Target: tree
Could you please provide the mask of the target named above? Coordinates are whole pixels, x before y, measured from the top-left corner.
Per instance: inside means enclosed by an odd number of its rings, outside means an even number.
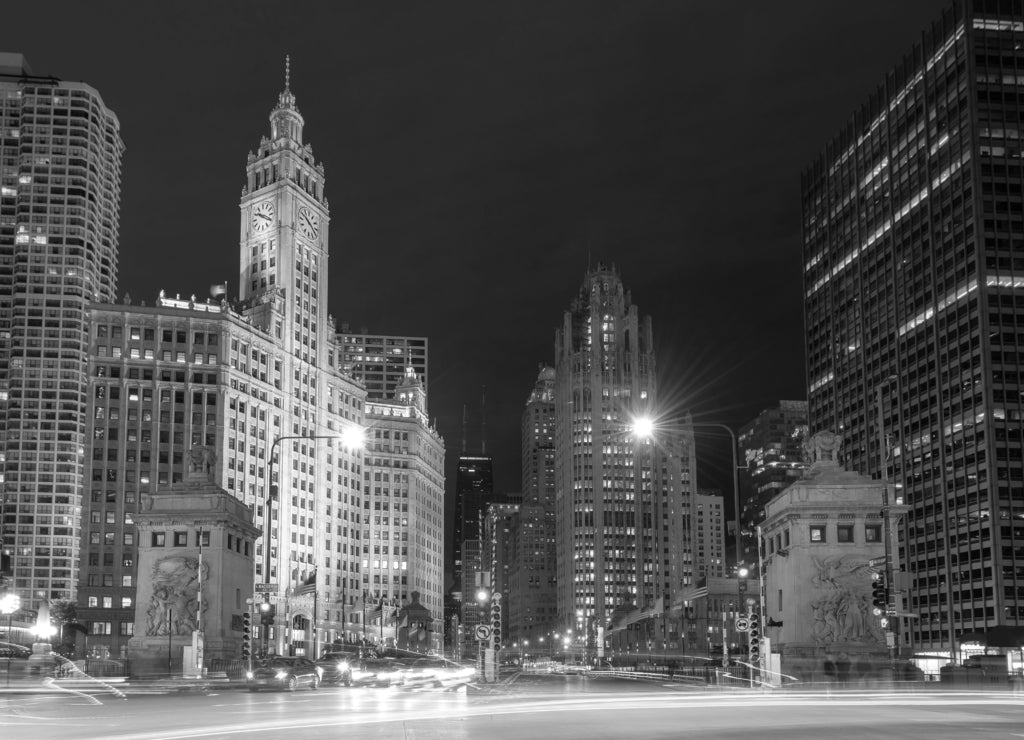
[[[68,600],[56,600],[50,603],[50,615],[51,623],[58,627],[59,643],[54,647],[54,651],[61,655],[70,656],[74,654],[76,645],[76,631],[80,631],[77,619],[77,606],[75,602]]]

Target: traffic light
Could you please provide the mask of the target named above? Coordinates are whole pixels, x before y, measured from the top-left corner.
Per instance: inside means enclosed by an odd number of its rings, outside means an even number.
[[[760,633],[760,617],[756,612],[752,611],[747,614],[748,624],[748,631],[747,629],[749,659],[751,663],[758,663],[760,659],[761,640]]]
[[[493,594],[491,605],[491,636],[493,649],[497,650],[501,648],[502,632],[501,634],[502,615],[500,594]]]
[[[243,629],[242,654],[242,658],[248,660],[251,656],[252,626],[252,616],[250,612],[243,612]]]
[[[872,577],[873,578],[872,587],[872,602],[874,609],[874,615],[879,616],[886,612],[888,605],[888,591],[884,573],[874,573]]]
[[[276,614],[276,606],[265,602],[261,606],[261,624],[265,627],[269,627],[275,624],[274,623]]]

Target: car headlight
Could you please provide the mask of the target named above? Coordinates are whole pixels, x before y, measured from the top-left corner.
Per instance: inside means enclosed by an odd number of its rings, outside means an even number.
[[[246,675],[246,678],[250,680],[254,678],[254,673],[251,671],[247,671],[245,675]]]
[[[278,680],[283,680],[287,678],[289,674],[285,671],[278,671],[274,677]]]
[[[347,661],[341,661],[343,662],[339,662],[337,666],[340,671],[346,671],[349,669],[349,665]]]

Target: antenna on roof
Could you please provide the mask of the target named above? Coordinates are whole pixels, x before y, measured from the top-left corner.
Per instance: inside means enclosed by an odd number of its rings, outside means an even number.
[[[486,386],[482,386],[481,427],[481,452],[482,456],[486,456]]]

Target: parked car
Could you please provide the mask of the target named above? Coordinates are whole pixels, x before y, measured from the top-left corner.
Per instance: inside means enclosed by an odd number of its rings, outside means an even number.
[[[325,651],[322,657],[315,663],[321,670],[321,679],[323,683],[350,686],[352,685],[353,666],[358,665],[359,661],[358,652],[340,651]]]
[[[246,673],[248,690],[255,691],[264,688],[294,690],[301,685],[307,685],[313,690],[318,689],[322,678],[322,669],[310,660],[300,657],[275,656],[257,661],[252,670]]]

